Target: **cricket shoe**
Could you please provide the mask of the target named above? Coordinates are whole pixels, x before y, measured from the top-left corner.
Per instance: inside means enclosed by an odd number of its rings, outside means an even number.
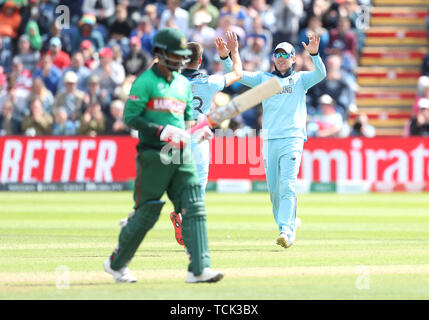
[[[107,273],[111,274],[114,278],[115,282],[120,283],[132,283],[137,282],[137,280],[130,272],[130,271],[127,266],[124,267],[116,271],[111,268],[111,261],[109,257],[104,263],[104,268]]]
[[[175,232],[175,236],[176,240],[180,245],[184,246],[184,242],[182,236],[182,218],[180,213],[177,213],[173,211],[170,215],[170,218],[173,224]]]
[[[186,283],[200,283],[204,282],[211,283],[216,282],[222,279],[224,274],[220,272],[207,267],[206,266],[201,274],[202,275],[196,276],[192,273],[194,272],[188,272],[187,275]]]
[[[287,248],[291,247],[294,242],[296,238],[296,231],[301,224],[301,219],[297,217],[296,216],[295,223],[295,230],[291,233],[281,232],[278,238],[277,239],[276,243],[281,246],[285,248]]]

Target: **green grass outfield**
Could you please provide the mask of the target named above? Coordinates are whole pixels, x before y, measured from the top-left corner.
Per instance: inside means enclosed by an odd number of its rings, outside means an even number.
[[[102,264],[115,246],[119,232],[118,221],[126,216],[132,207],[132,194],[128,192],[104,193],[0,193],[0,299],[149,299],[162,300],[185,299],[257,299],[429,299],[429,196],[423,193],[368,194],[362,195],[316,194],[299,195],[298,215],[303,219],[295,244],[286,250],[274,244],[278,232],[272,216],[268,193],[234,194],[207,193],[208,230],[212,267],[224,271],[225,277],[221,282],[214,284],[185,284],[187,257],[174,239],[174,233],[168,215],[172,208],[169,201],[164,208],[160,219],[147,236],[129,267],[139,280],[136,284],[115,284],[111,276],[103,271]]]

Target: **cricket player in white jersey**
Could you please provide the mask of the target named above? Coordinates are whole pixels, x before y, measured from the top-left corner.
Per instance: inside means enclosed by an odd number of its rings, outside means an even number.
[[[214,96],[218,92],[240,80],[242,76],[242,67],[241,60],[239,56],[237,36],[233,33],[228,31],[225,35],[227,45],[231,52],[232,70],[224,75],[207,75],[199,70],[202,62],[203,52],[203,47],[198,42],[188,42],[188,49],[192,51],[189,61],[181,73],[190,81],[193,98],[193,118],[197,121],[200,116],[209,114]],[[192,135],[191,144],[191,150],[193,154],[197,169],[197,171],[202,189],[202,196],[205,197],[205,191],[208,179],[210,156],[208,138],[212,135],[211,131],[208,127],[204,127],[204,130],[200,131],[200,135]],[[174,226],[176,239],[179,244],[183,245],[181,230],[181,218],[180,213],[172,212],[170,218]],[[224,46],[224,41],[220,37],[215,40],[215,46]],[[205,134],[205,137],[200,137],[201,134]]]
[[[326,75],[326,69],[318,53],[320,40],[318,34],[310,34],[308,45],[303,42],[303,46],[310,55],[314,65],[314,71],[308,71],[294,72],[294,64],[296,59],[294,46],[287,42],[280,43],[276,46],[273,54],[275,69],[272,73],[264,72],[251,72],[243,71],[243,76],[240,82],[246,86],[253,87],[274,77],[279,77],[283,87],[282,92],[263,101],[262,131],[263,141],[263,157],[266,176],[274,218],[278,226],[280,234],[276,240],[277,244],[288,249],[296,239],[296,229],[300,222],[296,217],[297,200],[296,195],[296,185],[304,143],[307,139],[306,128],[306,122],[307,114],[305,93],[313,86],[324,79]],[[217,46],[218,53],[226,70],[231,70],[231,60],[228,55],[230,50],[225,42],[223,46]]]

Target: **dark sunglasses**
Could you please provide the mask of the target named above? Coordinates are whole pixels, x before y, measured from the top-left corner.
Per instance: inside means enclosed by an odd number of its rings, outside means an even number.
[[[273,53],[274,57],[278,59],[278,58],[289,59],[291,56],[291,54],[287,53],[274,53],[274,55]]]

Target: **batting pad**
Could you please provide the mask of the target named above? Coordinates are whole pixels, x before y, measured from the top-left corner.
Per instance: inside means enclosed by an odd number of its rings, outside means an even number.
[[[128,220],[128,222],[121,230],[119,237],[119,247],[116,255],[113,255],[113,259],[111,262],[111,268],[115,270],[119,270],[131,260],[148,231],[154,226],[158,219],[161,211],[166,201],[156,201],[149,201],[139,208],[136,211],[132,218]]]
[[[205,267],[210,267],[210,261],[206,223],[206,216],[205,207],[202,195],[201,186],[197,183],[186,188],[182,195],[181,204],[182,202],[182,236],[186,247],[190,255],[190,263],[187,270],[193,272],[196,276],[200,275]]]

